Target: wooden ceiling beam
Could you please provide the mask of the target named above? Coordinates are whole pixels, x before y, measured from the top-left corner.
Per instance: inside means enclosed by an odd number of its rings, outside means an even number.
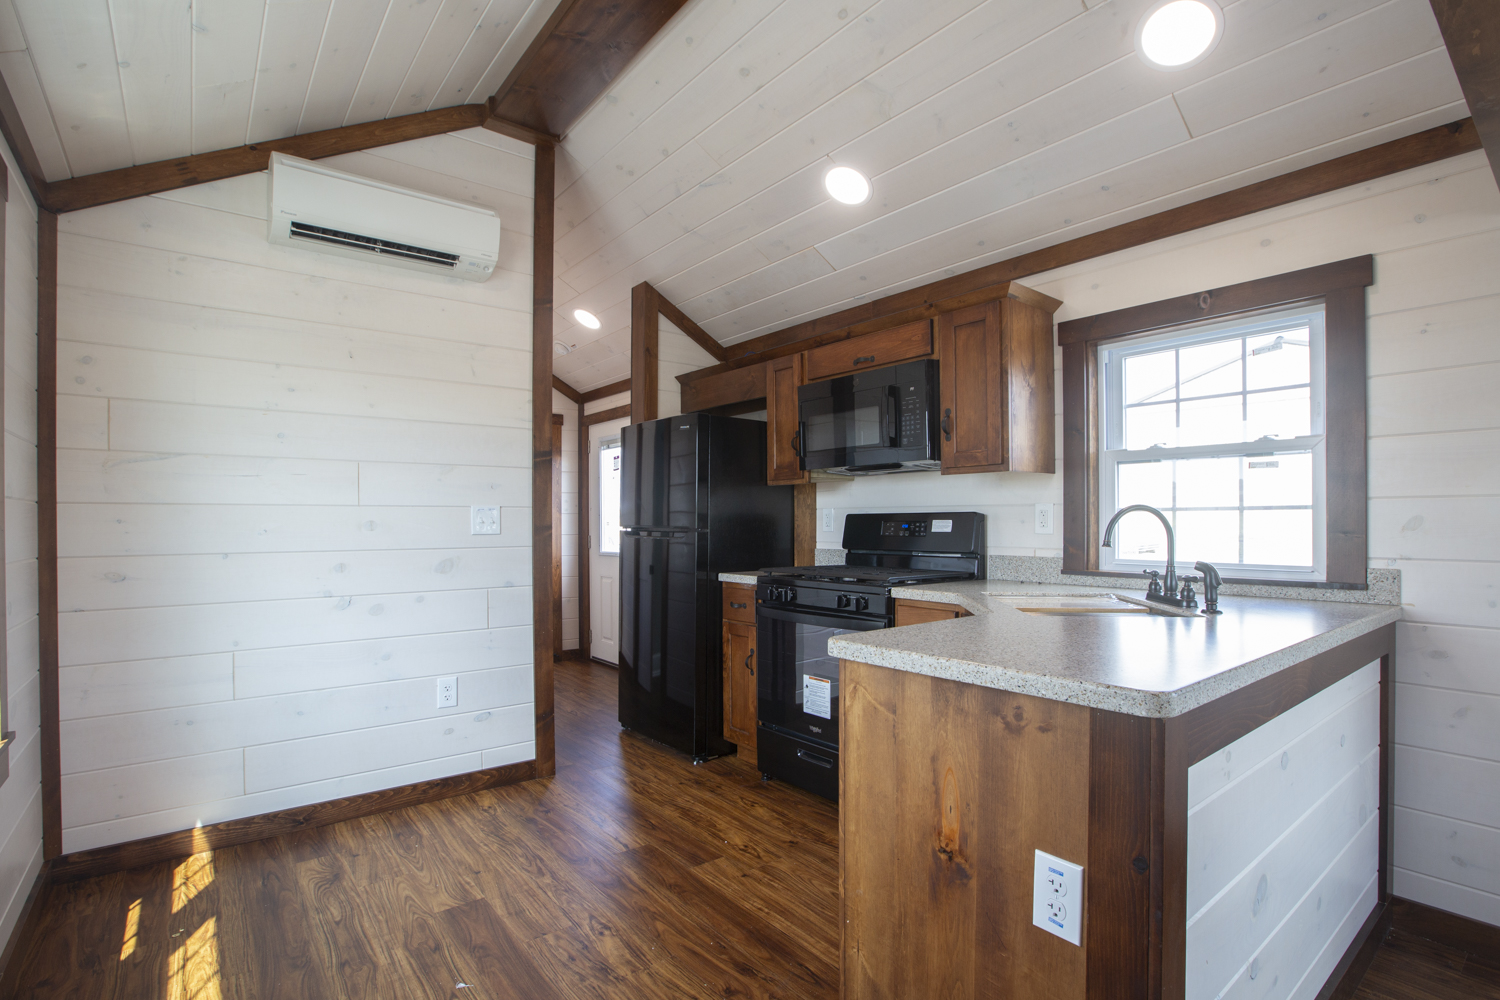
[[[486,125],[490,117],[487,104],[468,104],[282,138],[227,149],[129,167],[48,183],[40,193],[44,205],[54,212],[67,212],[268,169],[270,153],[276,151],[307,159],[316,159]]]
[[[581,394],[569,384],[554,374],[552,377],[552,385],[553,389],[561,393],[572,402],[576,404],[581,403]]]
[[[0,77],[0,131],[8,144],[23,174],[23,178],[35,201],[40,205],[44,204],[42,196],[47,184],[38,158],[26,132],[17,106],[5,81]]]
[[[562,136],[607,88],[682,6],[687,0],[562,0],[489,103],[494,117],[542,135]]]
[[[631,392],[632,379],[628,378],[589,390],[581,394],[580,402],[585,405],[589,403],[623,393]]]
[[[722,363],[728,360],[728,353],[724,347],[683,312],[673,303],[657,292],[657,302],[660,313],[709,354],[718,362]]]
[[[1500,4],[1492,0],[1430,0],[1479,137],[1487,153],[1496,181],[1500,184]]]
[[[677,377],[683,384],[894,324],[902,316],[917,318],[953,308],[953,303],[989,288],[1064,266],[1128,249],[1480,149],[1480,141],[1473,119],[1463,119],[1094,233],[1031,252],[728,346],[729,361]]]

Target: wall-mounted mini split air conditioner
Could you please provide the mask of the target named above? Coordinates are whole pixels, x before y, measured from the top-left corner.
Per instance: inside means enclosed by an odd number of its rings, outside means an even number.
[[[269,239],[271,243],[478,281],[487,281],[497,263],[501,224],[495,211],[376,181],[325,167],[314,162],[273,152],[270,159],[269,208]]]

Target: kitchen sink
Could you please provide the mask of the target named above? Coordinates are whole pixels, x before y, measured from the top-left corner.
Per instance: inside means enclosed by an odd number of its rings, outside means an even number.
[[[1171,617],[1197,617],[1197,612],[1148,603],[1144,599],[1113,594],[1105,594],[1097,597],[1090,595],[1018,595],[999,592],[987,592],[986,596],[997,598],[1000,602],[1026,614],[1061,617],[1107,615],[1155,615]]]

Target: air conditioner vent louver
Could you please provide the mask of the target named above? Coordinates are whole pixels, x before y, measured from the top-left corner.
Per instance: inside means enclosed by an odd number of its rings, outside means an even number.
[[[271,153],[268,190],[268,238],[270,243],[387,266],[426,272],[431,275],[482,282],[490,278],[499,263],[501,220],[493,209],[363,177],[277,152]]]
[[[290,235],[295,239],[306,239],[320,242],[449,267],[455,267],[459,259],[458,255],[431,249],[295,222],[290,222]]]

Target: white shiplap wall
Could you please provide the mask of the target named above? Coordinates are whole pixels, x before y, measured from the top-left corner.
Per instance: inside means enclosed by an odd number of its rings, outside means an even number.
[[[501,264],[483,285],[267,244],[265,176],[258,174],[64,215],[59,246],[59,575],[64,851],[74,851],[533,757],[530,574],[530,375],[531,149],[480,129],[331,158],[332,166],[497,209],[502,218]],[[502,535],[470,536],[469,505],[500,504]],[[458,709],[437,710],[434,676],[458,675]]]
[[[681,386],[676,376],[719,363],[714,357],[663,316],[660,319],[658,346],[658,417],[674,416],[681,413]]]
[[[7,678],[8,700],[4,729],[17,733],[10,750],[10,775],[0,789],[0,942],[8,939],[43,860],[40,779],[40,696],[38,664],[36,397],[37,212],[7,147],[3,153],[9,184],[4,240],[4,461]]]
[[[578,549],[579,543],[579,520],[578,516],[579,482],[578,447],[579,406],[561,393],[553,389],[553,413],[564,415],[561,467],[561,524],[553,526],[561,533],[562,569],[562,648],[566,650],[577,649],[579,645]]]
[[[1395,890],[1399,895],[1500,925],[1500,692],[1500,396],[1500,268],[1500,192],[1483,153],[1477,152],[1135,249],[1023,280],[1064,303],[1056,318],[1066,320],[1368,253],[1376,255],[1376,284],[1368,291],[1370,565],[1401,569],[1406,621],[1400,624],[1396,739]],[[910,474],[819,485],[819,508],[833,508],[832,528],[818,531],[821,548],[839,545],[844,514],[858,510],[977,509],[988,514],[991,553],[1060,556],[1063,536],[1033,533],[1033,504],[1062,501],[1062,476]]]

